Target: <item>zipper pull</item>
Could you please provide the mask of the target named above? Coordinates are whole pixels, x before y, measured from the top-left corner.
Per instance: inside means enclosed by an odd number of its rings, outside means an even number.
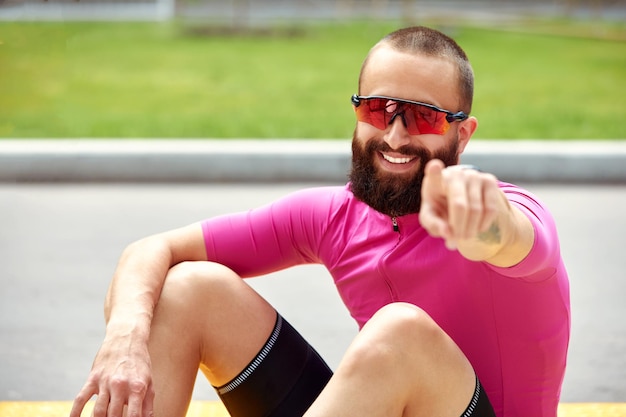
[[[395,232],[399,232],[399,228],[397,220],[395,216],[391,218],[393,227],[393,229]]]

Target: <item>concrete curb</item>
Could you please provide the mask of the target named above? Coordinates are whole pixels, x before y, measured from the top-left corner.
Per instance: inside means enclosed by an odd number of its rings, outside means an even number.
[[[346,140],[228,140],[202,139],[160,140],[84,139],[61,140],[43,139],[0,139],[0,182],[281,182],[345,182],[350,164],[350,142]],[[626,140],[604,141],[488,141],[475,139],[471,141],[463,155],[463,163],[473,164],[505,181],[524,182],[616,183],[626,183]]]

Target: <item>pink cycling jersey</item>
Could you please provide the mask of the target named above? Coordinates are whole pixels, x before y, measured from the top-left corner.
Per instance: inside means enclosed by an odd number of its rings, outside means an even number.
[[[555,225],[551,215],[534,196],[517,186],[499,183],[509,201],[528,216],[535,230],[534,245],[529,255],[517,265],[507,268],[466,260],[458,252],[448,250],[441,239],[431,237],[421,226],[417,213],[393,219],[374,210],[354,197],[348,186],[311,188],[294,193],[266,206],[241,213],[217,217],[202,222],[208,259],[226,265],[243,277],[257,276],[299,264],[320,263],[328,269],[349,312],[361,327],[382,307],[393,302],[409,302],[425,310],[458,345],[472,364],[491,401],[498,417],[555,417],[565,368],[570,326],[569,287],[567,274],[561,258]]]

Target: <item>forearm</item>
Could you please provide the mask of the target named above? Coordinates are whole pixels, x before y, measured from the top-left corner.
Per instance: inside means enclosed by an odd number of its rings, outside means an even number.
[[[132,334],[147,342],[154,309],[158,300],[167,273],[172,264],[171,252],[166,244],[160,239],[156,237],[149,237],[136,242],[127,247],[121,257],[115,272],[105,300],[105,317],[107,324],[107,333]]]
[[[496,266],[503,267],[513,266],[525,258],[532,248],[534,237],[534,233],[532,225],[528,218],[519,210],[510,204],[504,193],[499,191],[500,195],[498,199],[496,208],[497,214],[494,220],[485,230],[480,231],[474,238],[458,241],[458,250],[465,258],[476,261],[484,261]]]
[[[95,358],[88,380],[76,399],[71,413],[71,417],[79,417],[82,409],[93,395],[100,395],[96,407],[100,405],[100,411],[93,413],[100,416],[106,414],[107,403],[114,404],[120,411],[112,411],[112,415],[121,415],[123,405],[128,405],[128,415],[137,415],[137,407],[148,406],[144,410],[146,415],[151,414],[154,391],[152,380],[151,360],[148,345],[154,311],[160,297],[164,282],[171,267],[183,261],[207,261],[202,229],[198,224],[194,224],[146,238],[132,244],[123,252],[113,277],[105,302],[105,316],[107,323],[105,339]],[[101,398],[105,398],[104,404],[99,403]]]

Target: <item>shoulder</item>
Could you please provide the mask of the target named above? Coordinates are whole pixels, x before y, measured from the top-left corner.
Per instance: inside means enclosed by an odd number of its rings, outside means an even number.
[[[325,211],[331,209],[340,207],[348,203],[353,197],[348,185],[343,186],[324,186],[305,188],[291,193],[277,200],[270,205],[289,210],[297,210],[314,211],[318,210]]]
[[[325,186],[308,188],[296,191],[274,202],[268,207],[272,217],[279,222],[290,222],[293,228],[312,228],[320,231],[325,234],[327,230],[344,230],[371,220],[373,210],[363,202],[357,199],[351,191],[349,183],[341,186]]]

